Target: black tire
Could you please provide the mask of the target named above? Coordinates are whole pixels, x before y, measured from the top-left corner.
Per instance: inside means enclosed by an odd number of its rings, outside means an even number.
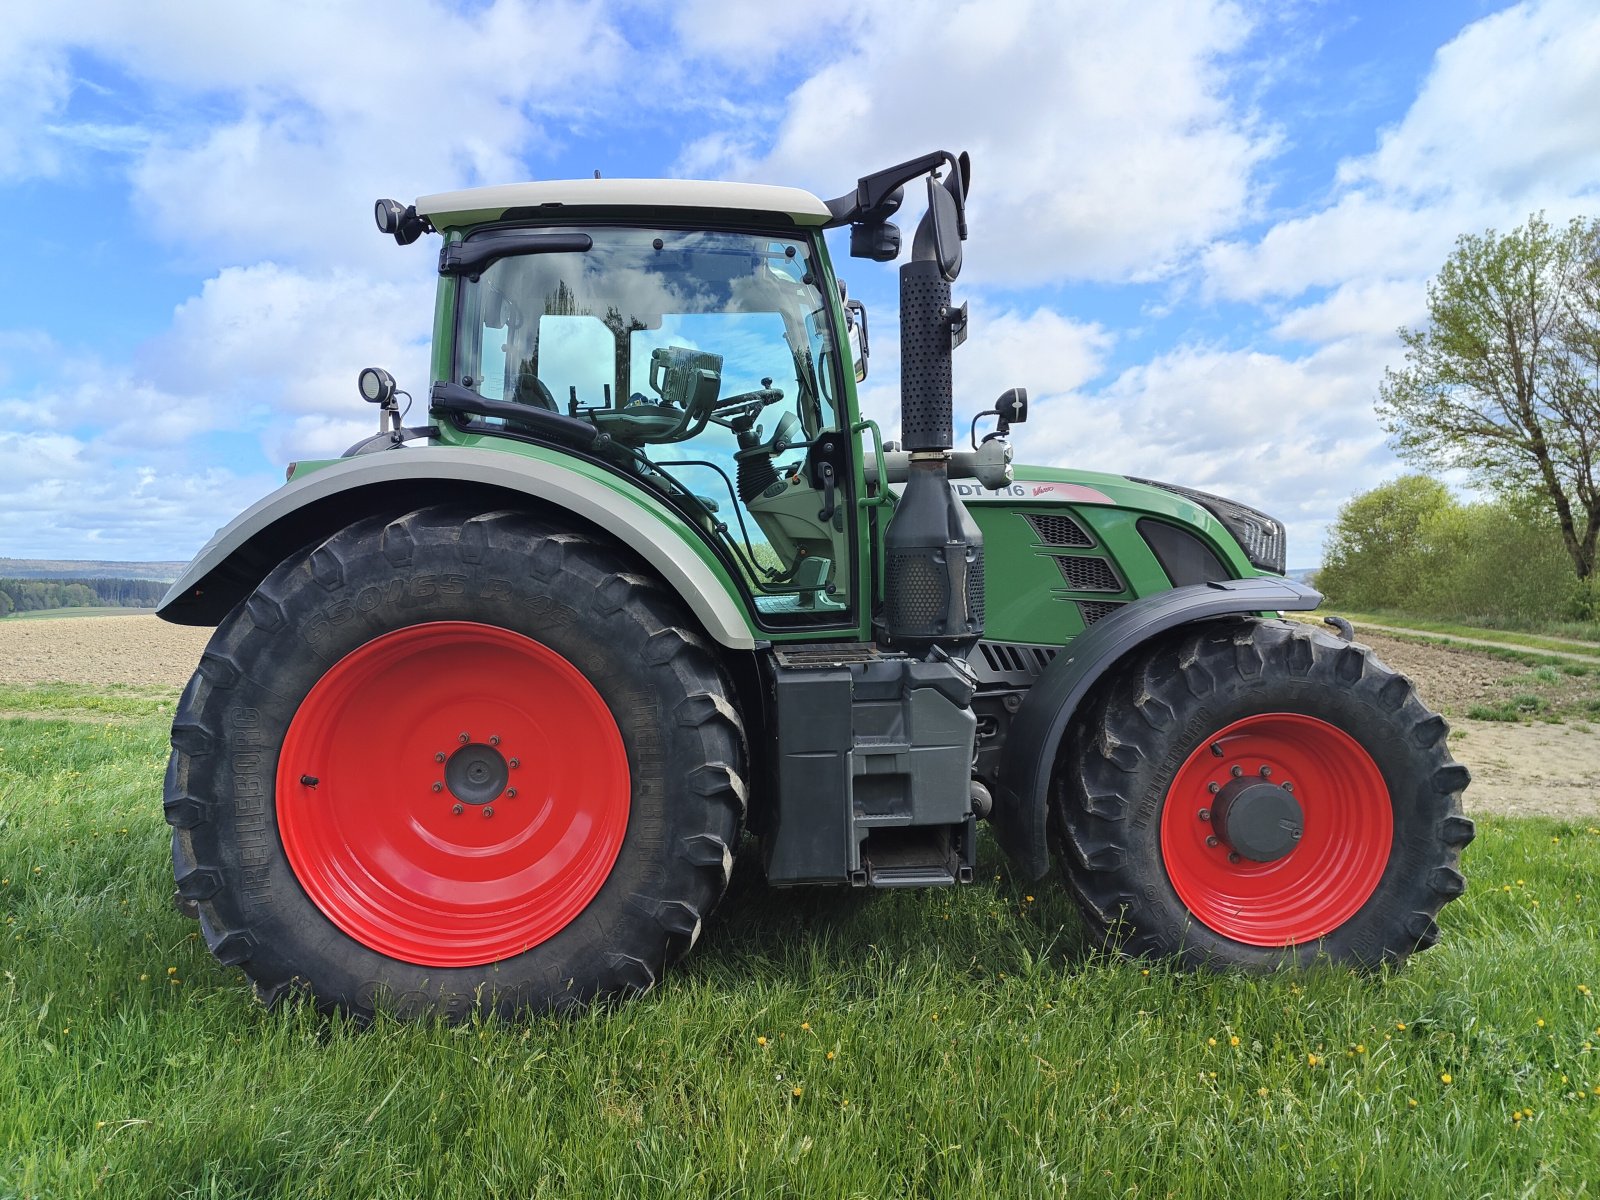
[[[1409,680],[1386,667],[1369,649],[1292,622],[1252,619],[1193,627],[1135,656],[1089,703],[1064,740],[1055,770],[1052,828],[1068,881],[1093,932],[1129,956],[1174,958],[1186,965],[1264,969],[1318,958],[1367,967],[1398,960],[1437,941],[1439,908],[1465,890],[1458,857],[1475,832],[1459,803],[1470,774],[1447,753],[1447,723],[1419,700]],[[1212,928],[1180,897],[1174,879],[1196,886],[1231,869],[1259,872],[1279,864],[1245,862],[1228,842],[1216,848],[1231,867],[1214,867],[1203,849],[1197,866],[1188,822],[1213,820],[1204,795],[1190,796],[1197,771],[1211,771],[1205,755],[1232,755],[1213,739],[1221,730],[1273,728],[1273,714],[1298,714],[1307,729],[1340,745],[1346,734],[1381,774],[1381,785],[1367,792],[1392,813],[1392,839],[1368,853],[1376,884],[1363,902],[1357,888],[1341,902],[1360,907],[1318,936],[1267,945],[1241,942],[1227,912],[1210,918],[1225,931]],[[1307,919],[1335,917],[1336,908],[1317,910],[1312,896]],[[1357,824],[1346,841],[1373,843]],[[1276,850],[1286,865],[1304,846]],[[1334,773],[1328,773],[1323,790],[1337,796]],[[1236,787],[1261,785],[1248,774]]]
[[[216,631],[177,709],[165,798],[179,897],[194,903],[207,944],[221,962],[242,967],[268,1004],[290,991],[308,991],[319,1007],[366,1016],[378,1009],[409,1017],[562,1010],[647,989],[693,942],[727,885],[744,815],[746,747],[730,681],[682,605],[614,549],[587,536],[551,528],[527,514],[437,507],[358,523],[276,568]],[[279,756],[293,719],[334,663],[387,634],[426,642],[430,622],[464,622],[491,638],[506,629],[561,657],[597,693],[617,725],[627,770],[613,775],[628,798],[619,850],[587,905],[532,948],[487,963],[427,966],[381,951],[345,931],[308,892],[285,848],[277,790]],[[373,731],[371,755],[397,754],[402,732]]]

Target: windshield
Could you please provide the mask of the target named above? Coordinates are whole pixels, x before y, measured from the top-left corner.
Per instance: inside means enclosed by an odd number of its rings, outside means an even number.
[[[842,401],[829,307],[821,291],[821,274],[808,241],[745,233],[586,226],[582,231],[593,239],[587,252],[524,253],[495,261],[461,284],[454,379],[483,396],[590,421],[609,435],[621,466],[674,497],[738,561],[764,615],[779,615],[796,608],[814,613],[845,607],[846,512],[810,467],[808,449],[823,431],[840,429]]]

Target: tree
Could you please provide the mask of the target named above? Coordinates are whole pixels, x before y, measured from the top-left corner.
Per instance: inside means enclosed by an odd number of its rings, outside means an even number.
[[[1490,502],[1462,504],[1439,481],[1423,476],[1407,475],[1355,496],[1343,506],[1328,535],[1324,565],[1315,582],[1332,604],[1357,610],[1396,609],[1415,615],[1456,619],[1545,620],[1564,616],[1572,570],[1559,533],[1548,511],[1498,497]]]
[[[1577,219],[1558,231],[1539,213],[1508,234],[1464,235],[1428,290],[1428,327],[1399,330],[1407,351],[1405,367],[1386,370],[1377,407],[1401,457],[1418,464],[1471,470],[1475,481],[1506,497],[1531,494],[1554,517],[1581,588],[1592,597],[1600,523],[1600,220]]]
[[[1352,498],[1342,506],[1330,531],[1322,567],[1316,585],[1337,605],[1359,608],[1415,608],[1419,599],[1418,588],[1428,574],[1429,545],[1425,533],[1432,521],[1456,503],[1443,483],[1423,475],[1405,475]]]

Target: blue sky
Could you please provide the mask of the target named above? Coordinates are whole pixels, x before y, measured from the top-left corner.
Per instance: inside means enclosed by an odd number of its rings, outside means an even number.
[[[0,31],[0,208],[12,233],[0,310],[0,557],[186,559],[236,510],[278,484],[285,461],[337,452],[375,425],[354,387],[361,366],[381,363],[419,395],[424,387],[435,255],[426,243],[401,250],[371,227],[371,200],[528,178],[671,175],[764,180],[840,195],[861,173],[937,147],[973,153],[972,234],[957,295],[972,307],[971,339],[957,354],[958,411],[972,412],[1009,385],[1030,388],[1034,417],[1017,435],[1018,459],[1166,478],[1252,502],[1289,522],[1291,566],[1316,563],[1325,527],[1346,498],[1400,472],[1371,407],[1384,367],[1401,361],[1395,328],[1423,321],[1426,285],[1460,233],[1510,228],[1541,208],[1557,219],[1600,212],[1600,8],[1590,0],[1389,3],[1015,0],[815,0],[803,8],[726,0],[558,2],[215,5],[21,0]],[[840,271],[874,314],[874,369],[863,396],[870,415],[897,423],[894,270],[837,252]]]

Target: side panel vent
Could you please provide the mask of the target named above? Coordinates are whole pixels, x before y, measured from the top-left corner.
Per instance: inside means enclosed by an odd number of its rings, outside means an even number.
[[[982,685],[1032,686],[1059,650],[1059,646],[991,641],[978,642],[978,654],[968,659],[968,665],[974,669]]]
[[[1058,514],[1030,514],[1025,517],[1040,542],[1048,545],[1086,548],[1095,546],[1093,538],[1071,517]]]
[[[1089,626],[1120,608],[1123,602],[1101,601],[1079,601],[1078,606],[1084,625]]]
[[[1103,557],[1053,556],[1070,590],[1082,592],[1121,592],[1123,587],[1114,570]]]

